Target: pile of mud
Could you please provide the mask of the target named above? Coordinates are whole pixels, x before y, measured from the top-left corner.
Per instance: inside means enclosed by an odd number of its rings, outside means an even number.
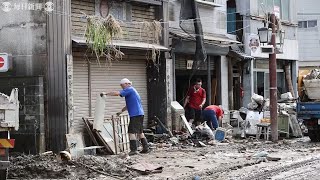
[[[9,170],[9,178],[23,178],[27,179],[44,178],[66,178],[71,175],[71,171],[72,167],[69,165],[59,160],[57,156],[49,155],[42,156],[38,155],[19,155],[17,156],[9,158],[11,162]]]
[[[53,155],[16,155],[10,158],[11,164],[9,170],[9,178],[18,179],[85,179],[94,178],[102,176],[107,177],[114,177],[118,179],[130,179],[138,175],[127,168],[131,163],[119,158],[115,156],[102,157],[100,156],[85,156],[66,162],[62,161],[59,156]]]

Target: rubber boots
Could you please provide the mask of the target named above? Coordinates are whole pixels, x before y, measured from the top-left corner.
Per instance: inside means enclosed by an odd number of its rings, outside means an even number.
[[[138,154],[137,147],[138,149],[138,145],[137,140],[130,140],[130,149],[129,156],[137,155]]]
[[[146,138],[144,138],[140,139],[140,140],[142,144],[143,149],[142,150],[140,153],[149,153],[150,151],[150,149]]]

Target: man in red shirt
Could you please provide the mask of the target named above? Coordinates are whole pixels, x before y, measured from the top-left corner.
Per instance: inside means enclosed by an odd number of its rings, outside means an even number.
[[[188,114],[187,118],[190,123],[193,123],[195,120],[196,124],[201,121],[201,115],[202,109],[206,101],[206,90],[201,87],[202,85],[202,81],[201,79],[197,79],[196,84],[189,89],[188,92],[187,96],[185,100],[184,105],[185,109],[187,107],[189,113]]]
[[[208,126],[212,129],[217,129],[215,128],[219,127],[219,124],[222,124],[223,110],[219,106],[213,105],[209,105],[211,106],[206,107],[203,112],[202,114],[203,116],[203,120],[207,122]]]

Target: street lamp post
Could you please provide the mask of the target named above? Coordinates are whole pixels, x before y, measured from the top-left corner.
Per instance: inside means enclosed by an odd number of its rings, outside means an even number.
[[[278,129],[277,110],[277,75],[276,70],[277,66],[276,57],[276,51],[274,50],[272,54],[269,54],[269,70],[270,90],[270,109],[271,127],[271,131],[272,141],[274,142],[278,141]],[[276,48],[276,30],[275,26],[276,22],[275,14],[273,12],[270,17],[271,21],[272,32],[271,39],[271,44],[275,50]]]
[[[284,42],[284,33],[285,32],[280,29],[276,29],[276,19],[275,14],[272,13],[268,18],[271,22],[267,24],[271,25],[271,29],[268,27],[259,28],[258,31],[260,42],[260,43],[265,44],[265,43],[271,46],[272,50],[273,49],[269,55],[269,69],[270,99],[270,109],[271,129],[272,141],[276,142],[277,140],[278,142],[278,131],[277,110],[277,78],[276,67],[277,69],[276,53],[282,53],[282,49]]]

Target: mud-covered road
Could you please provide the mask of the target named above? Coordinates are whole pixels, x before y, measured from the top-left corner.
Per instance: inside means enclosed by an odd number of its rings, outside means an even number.
[[[61,162],[57,156],[17,156],[12,159],[12,165],[9,171],[9,175],[10,179],[111,179],[135,179],[139,180],[150,179],[154,180],[159,179],[191,179],[197,175],[202,179],[237,179],[242,180],[265,179],[319,179],[316,175],[320,173],[320,144],[316,143],[311,143],[308,138],[300,138],[302,139],[284,140],[277,143],[265,142],[259,142],[255,140],[234,140],[229,143],[216,143],[205,147],[175,146],[164,148],[157,148],[148,155],[139,155],[131,157],[117,156],[86,156],[67,162]],[[143,175],[131,169],[130,166],[141,162],[154,164],[163,166],[163,172],[154,174]],[[261,152],[263,154],[267,153],[269,158],[282,158],[277,161],[260,156]]]

